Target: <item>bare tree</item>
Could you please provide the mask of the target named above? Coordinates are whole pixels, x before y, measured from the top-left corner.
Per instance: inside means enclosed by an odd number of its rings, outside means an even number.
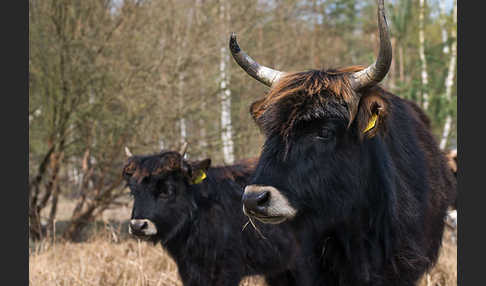
[[[29,219],[31,238],[41,238],[44,234],[40,212],[50,203],[51,209],[47,218],[48,231],[54,220],[59,196],[68,185],[60,184],[61,175],[73,163],[88,149],[96,160],[86,176],[93,185],[84,184],[81,191],[91,203],[87,205],[94,211],[86,211],[81,207],[73,213],[72,223],[76,224],[86,217],[89,222],[98,209],[102,210],[111,203],[121,182],[118,169],[122,159],[119,155],[125,142],[132,136],[137,136],[132,124],[137,122],[142,105],[126,106],[126,99],[142,90],[142,83],[151,77],[158,63],[158,56],[141,58],[135,51],[138,43],[146,45],[151,41],[140,42],[138,38],[145,32],[137,30],[146,20],[141,13],[150,11],[138,2],[124,2],[118,11],[112,10],[111,1],[86,0],[82,2],[60,1],[31,1],[30,26],[30,71],[32,78],[29,99],[31,109],[44,111],[31,124],[30,145],[31,158],[39,162],[37,170],[29,179]],[[77,236],[76,229],[70,237]],[[149,53],[149,47],[143,47]]]
[[[439,3],[439,10],[440,10],[439,14],[441,27],[441,31],[442,41],[444,45],[443,48],[443,53],[448,55],[449,51],[448,38],[448,34],[446,26],[445,12],[446,0],[440,0]]]
[[[405,54],[407,34],[409,33],[410,29],[410,24],[412,13],[412,0],[399,0],[392,8],[390,12],[392,25],[391,31],[394,36],[395,40],[395,46],[394,51],[397,51],[397,57],[393,57],[398,63],[398,74],[399,82],[403,85],[405,82]]]
[[[446,118],[440,143],[440,148],[442,149],[446,148],[449,136],[452,123],[452,117],[450,105],[452,100],[452,93],[453,89],[454,79],[456,73],[457,45],[457,0],[454,0],[452,13],[453,19],[453,24],[451,28],[451,37],[453,40],[452,44],[451,42],[450,57],[447,76],[445,83],[446,89],[445,94],[446,100],[448,104],[448,110]]]
[[[239,159],[259,155],[263,137],[248,112],[250,104],[268,92],[267,88],[249,79],[231,59],[227,44],[229,33],[235,31],[241,38],[241,45],[255,58],[267,66],[286,71],[320,68],[325,69],[369,62],[376,55],[376,1],[336,0],[311,1],[209,0],[124,0],[46,1],[29,0],[29,217],[31,236],[39,238],[46,235],[45,228],[50,229],[56,219],[58,205],[67,198],[76,202],[65,238],[78,239],[85,226],[100,216],[104,211],[126,200],[119,173],[125,159],[123,148],[127,144],[134,154],[159,152],[161,148],[176,149],[183,140],[190,143],[188,154],[192,157],[211,157],[214,164],[231,163]],[[448,109],[445,117],[443,111],[454,102],[455,53],[453,44],[447,55],[440,49],[427,48],[446,44],[440,33],[451,24],[446,14],[447,24],[426,13],[440,9],[437,1],[429,1],[424,11],[425,1],[397,0],[387,4],[394,39],[396,74],[392,79],[398,95],[420,102],[422,93],[428,94],[428,112],[432,120],[432,127],[438,138],[449,138],[454,124],[454,110]],[[428,69],[440,71],[428,74],[425,80],[421,74]],[[448,42],[455,41],[455,31],[448,35]],[[436,59],[422,66],[425,56]],[[416,38],[421,32],[424,38],[422,45]]]
[[[427,110],[429,106],[428,78],[427,65],[425,54],[425,8],[426,4],[425,0],[420,0],[419,21],[419,52],[421,64],[421,68],[422,90],[422,105],[425,110]]]
[[[231,112],[231,91],[229,87],[229,77],[228,66],[230,57],[227,50],[226,37],[224,37],[222,43],[224,43],[220,50],[220,88],[221,110],[221,126],[222,130],[221,135],[223,150],[224,162],[231,165],[234,161],[234,148]],[[229,5],[224,1],[220,1],[220,17],[223,28],[229,21],[228,17],[229,13],[226,10],[225,5]],[[225,35],[229,34],[227,30],[223,29]]]

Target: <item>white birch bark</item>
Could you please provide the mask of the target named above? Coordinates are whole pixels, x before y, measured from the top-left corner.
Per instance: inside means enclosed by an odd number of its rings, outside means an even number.
[[[199,156],[206,157],[207,155],[208,142],[207,141],[206,121],[205,116],[200,116],[198,127],[199,131],[198,146],[200,151],[199,152]],[[202,10],[202,0],[195,0],[195,8],[194,19],[197,25],[201,25],[201,18],[204,13]],[[201,110],[207,110],[207,106],[206,97],[207,92],[203,86],[199,91],[200,95],[199,97],[201,101]]]
[[[231,107],[231,92],[229,88],[229,76],[228,72],[229,54],[226,45],[226,41],[225,44],[220,50],[221,55],[220,62],[220,89],[221,111],[221,124],[222,130],[221,134],[223,149],[223,159],[226,164],[232,164],[234,161],[234,144],[232,134]],[[220,16],[222,25],[226,26],[227,18],[224,5],[224,1],[220,1]],[[225,36],[228,33],[224,33]]]
[[[179,121],[180,133],[180,139],[182,145],[187,139],[187,133],[186,120],[183,113],[184,105],[184,94],[183,90],[184,86],[185,75],[184,71],[180,71],[179,75],[178,76],[178,91],[180,107],[181,113]]]
[[[425,22],[424,18],[425,8],[425,0],[420,0],[419,24],[419,54],[421,62],[421,67],[422,89],[422,94],[423,106],[424,110],[427,110],[429,105],[428,84],[428,80],[427,65],[425,55]]]
[[[448,39],[448,35],[446,25],[445,14],[445,10],[446,0],[440,0],[439,3],[440,14],[441,24],[442,28],[441,29],[442,42],[444,43],[443,52],[444,54],[448,54],[449,52],[449,47],[447,44]]]
[[[454,0],[453,9],[453,26],[451,30],[451,36],[454,41],[451,46],[450,51],[450,59],[447,77],[445,82],[446,88],[446,93],[445,95],[448,103],[452,102],[452,89],[454,82],[454,78],[456,69],[457,49],[457,14],[457,2],[458,1]],[[444,127],[440,144],[440,148],[443,149],[447,146],[447,143],[452,123],[452,116],[450,110],[448,110],[448,113]]]

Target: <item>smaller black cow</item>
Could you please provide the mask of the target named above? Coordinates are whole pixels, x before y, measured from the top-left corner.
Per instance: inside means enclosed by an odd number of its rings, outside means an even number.
[[[185,161],[181,153],[173,151],[163,151],[158,154],[143,156],[130,156],[123,170],[123,175],[134,199],[130,228],[130,233],[154,242],[160,242],[175,261],[184,285],[238,285],[243,276],[260,274],[264,275],[268,285],[304,285],[306,276],[302,270],[306,268],[298,257],[299,247],[291,234],[283,225],[278,227],[256,224],[260,233],[250,226],[243,228],[248,219],[241,210],[241,200],[244,186],[253,170],[256,160],[247,160],[231,166],[219,167],[210,167],[210,159],[194,162]],[[300,269],[294,265],[303,265]]]

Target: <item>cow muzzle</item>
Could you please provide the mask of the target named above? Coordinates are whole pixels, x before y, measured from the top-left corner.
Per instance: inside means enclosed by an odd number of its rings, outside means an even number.
[[[285,196],[274,187],[270,186],[248,185],[245,189],[242,199],[244,214],[252,218],[255,218],[263,223],[278,224],[283,222],[288,219],[294,218],[297,212],[295,208],[292,207]]]
[[[153,235],[157,234],[157,229],[154,223],[151,221],[147,219],[133,219],[130,221],[129,228],[129,233],[136,236],[143,237],[153,236]]]

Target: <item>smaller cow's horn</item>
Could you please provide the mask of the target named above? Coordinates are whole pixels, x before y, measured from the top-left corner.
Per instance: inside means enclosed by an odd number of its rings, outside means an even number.
[[[355,90],[368,86],[372,86],[378,84],[386,75],[390,68],[392,59],[392,46],[390,40],[389,31],[385,15],[384,0],[379,0],[377,13],[379,30],[380,44],[378,57],[375,63],[362,70],[351,75],[351,87]]]
[[[126,156],[129,157],[133,156],[133,155],[127,146],[124,147],[126,148],[124,148]]]
[[[182,145],[179,153],[180,153],[182,157],[184,157],[187,150],[188,144],[187,142],[184,142],[183,145]]]
[[[239,46],[236,39],[236,35],[233,31],[230,36],[229,45],[230,50],[233,57],[238,64],[251,76],[262,83],[270,87],[280,79],[285,73],[280,71],[276,70],[260,65],[243,51]]]

